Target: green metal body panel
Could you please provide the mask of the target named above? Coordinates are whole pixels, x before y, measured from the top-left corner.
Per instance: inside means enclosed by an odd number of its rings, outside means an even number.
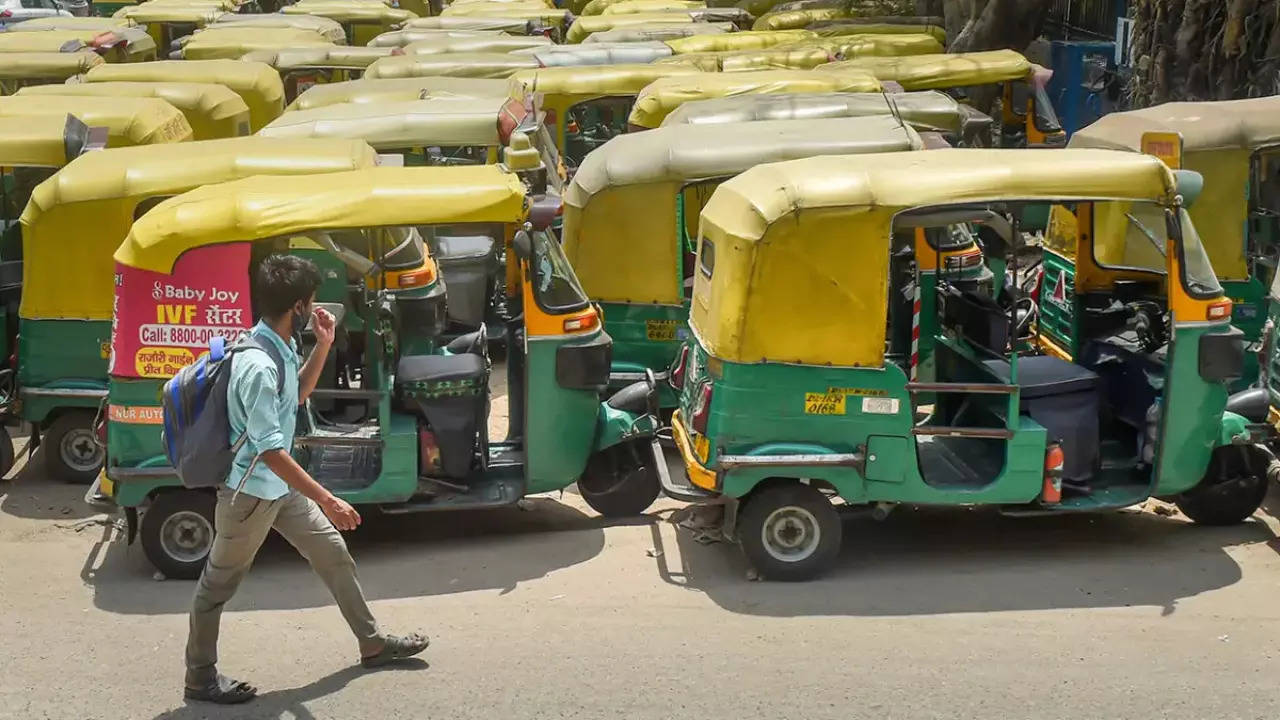
[[[600,331],[591,334],[575,336],[530,337],[527,342],[526,419],[524,433],[526,452],[526,492],[530,494],[560,489],[578,480],[593,450],[602,405],[596,391],[562,388],[555,380],[556,351],[564,345],[583,344],[599,339]]]
[[[1229,332],[1231,326],[1224,324],[1182,324],[1174,326],[1174,336],[1168,353],[1165,390],[1163,398],[1154,495],[1173,495],[1195,487],[1203,477],[1212,452],[1223,435],[1224,419],[1223,413],[1228,395],[1228,389],[1220,384],[1206,382],[1199,375],[1199,340],[1205,334]]]
[[[1270,305],[1264,281],[1256,277],[1241,281],[1222,281],[1225,294],[1233,301],[1232,325],[1243,332],[1246,346],[1256,343],[1262,338],[1262,331],[1269,314]],[[1258,378],[1259,368],[1257,353],[1246,352],[1242,376],[1232,387],[1233,392],[1246,389],[1254,385]]]
[[[18,380],[21,388],[107,390],[107,355],[110,339],[110,322],[79,320],[36,320],[22,319],[19,324],[21,337],[18,346]],[[67,408],[97,408],[101,402],[95,398],[51,397],[26,395],[21,406],[21,417],[28,422],[41,422]]]
[[[621,303],[600,303],[604,311],[605,329],[613,339],[613,371],[634,372],[649,368],[656,372],[665,370],[671,365],[679,351],[681,335],[687,334],[688,307]]]

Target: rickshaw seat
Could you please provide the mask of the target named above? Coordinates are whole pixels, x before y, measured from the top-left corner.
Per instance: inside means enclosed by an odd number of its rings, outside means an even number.
[[[488,365],[485,358],[476,354],[465,353],[454,355],[414,355],[402,357],[398,364],[396,382],[399,405],[416,412],[429,426],[436,439],[440,452],[440,472],[445,476],[457,479],[467,478],[473,466],[478,441],[483,445],[484,430],[487,420],[488,389],[487,380]]]
[[[478,330],[460,335],[447,343],[446,348],[453,355],[468,353],[480,355],[485,355],[487,339],[484,326],[481,326]]]
[[[482,356],[470,353],[453,355],[411,355],[402,357],[397,366],[397,382],[401,384],[419,382],[456,382],[462,380],[483,380],[488,370]]]

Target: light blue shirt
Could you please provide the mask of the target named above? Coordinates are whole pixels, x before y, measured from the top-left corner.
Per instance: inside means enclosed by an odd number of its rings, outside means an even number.
[[[233,356],[231,374],[228,385],[228,412],[230,440],[233,445],[247,431],[247,439],[235,457],[227,485],[234,490],[245,480],[240,492],[265,500],[275,500],[287,494],[290,487],[260,460],[254,465],[253,459],[264,452],[279,449],[291,451],[294,439],[299,401],[299,376],[301,361],[293,339],[287,345],[276,332],[263,322],[259,322],[250,332],[260,340],[274,345],[284,360],[285,378],[282,391],[277,394],[278,372],[274,359],[259,350],[242,351]],[[244,478],[252,463],[252,474]]]

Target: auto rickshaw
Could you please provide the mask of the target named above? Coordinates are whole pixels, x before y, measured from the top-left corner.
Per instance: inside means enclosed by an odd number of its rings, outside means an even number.
[[[196,577],[212,538],[213,494],[183,489],[166,460],[157,426],[159,385],[218,337],[238,338],[252,323],[250,279],[254,263],[267,254],[302,247],[321,248],[348,267],[347,296],[341,304],[323,306],[340,317],[338,347],[362,347],[362,352],[332,362],[360,378],[359,388],[320,386],[305,407],[293,454],[316,479],[345,500],[395,514],[506,506],[529,494],[557,490],[576,482],[586,502],[607,517],[641,513],[658,494],[657,478],[645,449],[653,426],[652,415],[616,409],[598,397],[606,383],[610,340],[541,213],[531,217],[521,180],[501,165],[476,167],[385,167],[293,179],[287,184],[258,177],[200,188],[156,207],[139,220],[116,255],[118,284],[109,397],[108,462],[94,495],[125,509],[132,528],[139,508],[145,505],[140,531],[146,556],[168,577]],[[489,438],[487,428],[490,365],[481,336],[436,344],[447,294],[423,237],[447,232],[480,232],[505,245],[508,261],[507,308],[510,331],[525,341],[510,345],[507,364],[511,427],[506,441]],[[150,300],[153,283],[195,291],[236,293],[211,316],[207,300],[194,303],[198,318],[215,317],[192,333],[171,322],[154,341],[141,336],[165,301]],[[353,404],[342,425],[310,408],[332,397]],[[391,263],[386,254],[409,247],[392,278],[380,271]],[[345,332],[347,316],[360,319],[361,331]]]
[[[940,18],[885,18],[863,17],[814,22],[805,27],[821,37],[835,37],[849,35],[876,34],[882,35],[923,33],[934,37],[938,43],[945,45],[947,41],[945,30]],[[913,20],[924,20],[920,23],[910,22]]]
[[[713,16],[707,17],[705,12],[694,10],[684,12],[642,13],[615,15],[578,16],[573,21],[565,35],[565,43],[582,43],[594,33],[629,27],[646,26],[658,23],[663,25],[700,23],[704,22],[717,23],[732,22],[732,18],[724,19]]]
[[[205,27],[219,29],[229,27],[264,27],[306,29],[318,32],[326,39],[335,44],[340,44],[346,41],[346,32],[341,24],[328,18],[311,15],[289,15],[278,13],[258,14],[221,13],[214,21]]]
[[[735,31],[735,26],[731,23],[713,23],[707,22],[670,24],[662,21],[618,28],[594,33],[585,39],[581,44],[608,43],[657,42],[700,34],[719,34]]]
[[[840,59],[824,48],[801,47],[787,48],[779,47],[758,50],[677,54],[654,62],[658,64],[671,64],[692,67],[704,72],[737,72],[755,70],[806,70]]]
[[[723,181],[758,164],[810,156],[887,152],[923,149],[922,138],[892,115],[886,105],[884,114],[874,117],[754,122],[734,125],[680,125],[618,136],[587,156],[566,191],[562,239],[565,251],[588,296],[602,307],[606,330],[614,340],[610,386],[619,388],[644,379],[647,370],[663,381],[687,333],[688,303],[694,274],[698,216],[705,201]],[[675,395],[667,391],[661,405],[674,407]]]
[[[1003,87],[1001,145],[1007,147],[1063,147],[1066,143],[1066,135],[1059,122],[1044,87],[1044,73],[1019,53],[1008,49],[987,52],[907,56],[903,57],[862,57],[822,66],[819,72],[839,72],[854,68],[872,72],[882,81],[894,81],[907,90],[941,89],[957,94],[978,86],[997,85]]]
[[[863,57],[884,57],[930,55],[942,53],[944,48],[932,35],[921,33],[903,33],[899,34],[861,34],[811,38],[802,41],[775,46],[776,49],[805,48],[822,48],[847,60]]]
[[[71,78],[84,74],[96,66],[105,64],[105,60],[97,54],[84,52],[37,52],[33,53],[5,53],[0,64],[0,95],[9,95],[21,88],[56,83],[62,83]]]
[[[219,7],[204,4],[194,5],[186,5],[171,3],[146,2],[141,4],[125,7],[114,16],[115,20],[127,21],[145,27],[146,31],[156,44],[157,48],[167,56],[175,41],[211,24],[226,13]]]
[[[449,16],[447,17],[429,17],[415,18],[405,22],[400,29],[406,30],[480,32],[500,32],[516,35],[530,35],[535,33],[533,21],[521,18]]]
[[[609,15],[679,11],[708,8],[706,3],[701,0],[594,0],[584,8],[584,15],[596,14]],[[593,7],[598,8],[598,12],[592,12]]]
[[[402,52],[407,55],[429,55],[459,53],[507,53],[518,51],[552,47],[551,39],[544,36],[516,36],[499,33],[477,33],[469,37],[437,37],[418,40],[402,47]]]
[[[655,41],[645,42],[613,43],[588,43],[573,45],[554,45],[521,51],[533,55],[543,67],[592,66],[626,64],[647,64],[663,58],[671,57],[673,51],[664,43]]]
[[[299,94],[316,85],[347,81],[360,78],[367,67],[378,59],[391,56],[395,48],[353,46],[333,46],[329,47],[306,47],[256,51],[245,54],[240,60],[266,63],[276,69],[281,75],[285,91],[285,101],[291,103]]]
[[[663,478],[669,494],[725,503],[724,527],[765,578],[805,580],[831,567],[840,548],[841,524],[834,500],[887,512],[897,504],[998,506],[1005,513],[1034,515],[1124,508],[1153,496],[1173,498],[1195,522],[1218,525],[1248,518],[1262,500],[1266,481],[1222,474],[1217,458],[1242,450],[1233,440],[1248,441],[1237,416],[1224,412],[1229,381],[1240,372],[1242,342],[1184,203],[1193,199],[1198,177],[1176,176],[1152,157],[1107,151],[1062,150],[1049,162],[1022,150],[955,150],[879,156],[807,159],[759,166],[723,184],[703,210],[688,341],[672,372],[681,400],[671,425],[689,483]],[[1082,310],[1080,352],[1041,352],[1014,311],[1024,304],[1016,295],[1003,302],[952,286],[945,272],[933,276],[939,291],[937,376],[928,382],[912,381],[900,361],[887,355],[884,330],[899,319],[887,312],[893,234],[899,230],[935,227],[963,220],[1003,229],[1008,261],[1017,269],[1019,203],[1067,203],[1081,220],[1077,253],[1093,260],[1093,220],[1144,206],[1141,217],[1156,223],[1131,239],[1138,254],[1158,243],[1159,264],[1118,270],[1093,261],[1071,290],[1050,299]]]
[[[155,59],[156,46],[149,36],[139,28],[120,28],[104,32],[90,29],[74,30],[46,30],[35,32],[0,32],[0,54],[28,53],[77,52],[81,51],[94,52],[111,63],[140,62]]]
[[[415,12],[405,9],[389,7],[380,3],[360,2],[337,2],[333,0],[301,0],[295,4],[287,5],[280,11],[284,14],[305,15],[323,17],[339,22],[345,30],[347,44],[364,46],[374,37],[418,16]]]
[[[90,30],[100,32],[106,32],[135,26],[132,22],[126,19],[117,19],[109,17],[85,16],[57,16],[36,18],[6,25],[6,32],[25,32],[55,30]]]
[[[572,17],[561,9],[546,9],[496,8],[473,5],[463,6],[455,5],[445,9],[440,19],[445,23],[444,28],[453,29],[449,24],[469,20],[482,21],[499,19],[507,22],[526,21],[530,23],[528,34],[544,34],[559,42],[563,41]],[[429,29],[431,26],[420,21],[411,21],[417,29]],[[460,26],[455,29],[465,29]]]
[[[448,53],[431,55],[402,55],[379,59],[370,65],[363,76],[369,79],[384,79],[439,76],[498,79],[507,78],[520,71],[538,68],[537,61],[532,56],[506,53]]]
[[[262,63],[231,60],[189,61],[164,61],[123,65],[115,64],[95,67],[84,75],[84,81],[89,83],[123,81],[148,82],[186,82],[223,84],[241,96],[250,109],[250,130],[255,132],[283,112],[283,84],[278,73],[269,66]]]
[[[494,96],[507,97],[508,81],[501,79],[462,78],[444,77],[411,77],[392,79],[374,79],[364,78],[360,80],[316,85],[303,92],[285,109],[289,112],[310,109],[340,103],[394,102],[427,98],[446,97],[464,98]]]
[[[758,50],[786,44],[791,44],[807,40],[816,39],[816,35],[806,30],[790,30],[786,31],[746,31],[722,34],[694,35],[665,41],[676,55],[693,53],[722,52],[746,50]]]
[[[112,254],[128,232],[132,222],[160,200],[202,185],[254,175],[309,174],[373,166],[376,154],[365,144],[353,141],[307,141],[236,138],[163,147],[149,146],[90,153],[71,163],[36,188],[22,216],[22,298],[17,331],[17,390],[8,394],[19,402],[0,408],[6,416],[32,423],[35,439],[30,448],[45,444],[48,467],[56,477],[73,482],[90,483],[98,474],[104,454],[94,435],[94,423],[107,392],[107,367],[113,299]]]
[[[1280,103],[1275,97],[1223,102],[1175,103],[1108,115],[1073,135],[1067,147],[1119,149],[1154,154],[1175,169],[1184,168],[1202,174],[1206,188],[1189,212],[1204,237],[1206,251],[1228,296],[1233,300],[1232,324],[1243,332],[1247,344],[1259,343],[1268,314],[1268,291],[1280,252],[1280,123],[1275,119]],[[1258,357],[1250,352],[1239,387],[1251,386],[1258,377]],[[1124,234],[1124,226],[1109,227],[1110,231]]]
[[[368,45],[372,47],[379,47],[402,48],[412,43],[424,40],[492,38],[508,35],[495,31],[467,30],[431,30],[412,28],[402,28],[381,33],[369,41]]]
[[[117,97],[12,95],[0,98],[0,117],[39,117],[72,115],[88,125],[95,127],[108,127],[108,142],[110,146],[128,145],[140,140],[142,144],[186,142],[193,138],[192,129],[182,113],[169,103],[154,97]]]
[[[270,51],[286,48],[331,48],[336,46],[325,38],[321,33],[307,29],[224,26],[216,29],[206,29],[196,33],[182,42],[181,49],[172,53],[170,57],[188,60],[208,60],[229,59],[236,60],[253,51]]]
[[[540,97],[540,105],[545,114],[545,122],[565,159],[566,166],[571,169],[577,166],[589,152],[626,130],[625,122],[640,91],[654,81],[662,78],[700,74],[696,68],[674,65],[640,64],[620,64],[599,66],[541,68],[517,73],[510,79],[510,97],[530,106]]]
[[[628,119],[628,128],[641,130],[658,127],[667,115],[686,102],[747,94],[767,94],[809,92],[880,92],[880,82],[870,73],[854,70],[838,73],[821,73],[805,70],[759,70],[730,73],[704,73],[658,79],[643,89],[637,97]]]
[[[716,124],[779,120],[810,119],[896,114],[918,131],[939,133],[954,147],[985,147],[990,145],[992,119],[970,107],[961,104],[946,94],[934,90],[886,94],[862,93],[802,93],[767,95],[741,95],[684,103],[663,120],[661,127],[680,124]]]
[[[774,30],[807,29],[812,23],[847,18],[850,14],[848,9],[843,7],[827,7],[797,10],[772,11],[757,17],[751,29],[767,31]]]
[[[84,83],[40,86],[21,89],[16,96],[49,96],[148,97],[161,99],[179,110],[187,120],[194,140],[206,140],[249,135],[249,108],[240,96],[222,85],[203,83],[168,83],[112,82],[108,83]]]

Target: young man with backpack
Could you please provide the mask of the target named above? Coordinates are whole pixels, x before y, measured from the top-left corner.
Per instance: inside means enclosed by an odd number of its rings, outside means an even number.
[[[255,279],[255,298],[261,318],[248,340],[227,357],[230,373],[227,380],[226,413],[233,460],[229,475],[217,490],[214,541],[194,596],[186,654],[185,698],[229,705],[247,701],[257,695],[255,686],[220,675],[216,670],[218,633],[222,610],[244,578],[269,530],[275,529],[303,555],[328,588],[357,639],[363,666],[375,667],[420,653],[429,645],[426,637],[418,634],[402,637],[381,634],[358,582],[354,562],[339,531],[354,530],[362,521],[356,510],[321,486],[291,456],[298,408],[314,390],[335,334],[335,320],[328,312],[313,307],[314,295],[322,280],[315,264],[295,256],[271,255],[260,264]],[[294,338],[310,321],[317,343],[306,363],[301,363]]]

